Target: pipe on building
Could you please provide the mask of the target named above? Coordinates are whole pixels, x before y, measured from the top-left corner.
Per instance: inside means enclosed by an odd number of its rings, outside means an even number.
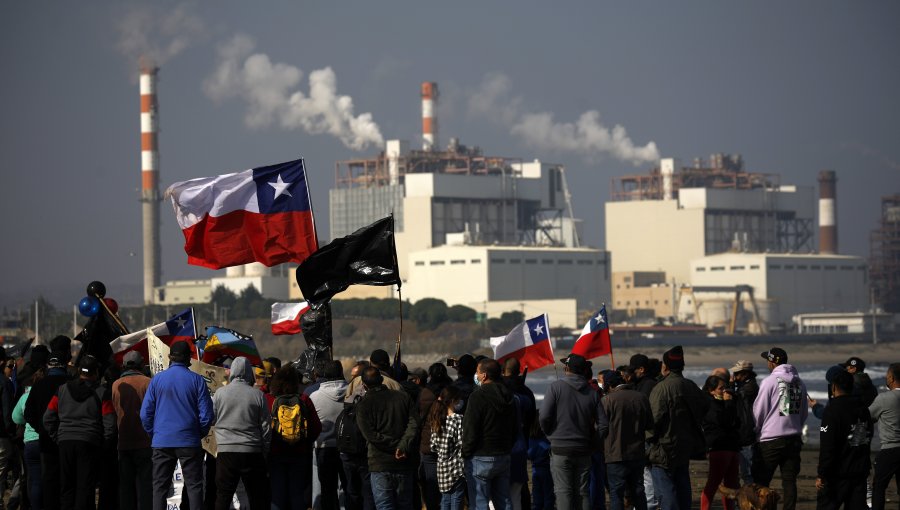
[[[161,275],[159,229],[160,194],[158,188],[159,176],[158,131],[158,106],[156,92],[158,67],[142,65],[140,73],[140,101],[142,181],[140,200],[142,204],[144,303],[154,303],[154,288],[160,285]]]
[[[422,122],[423,150],[430,151],[436,150],[438,141],[438,124],[436,114],[438,95],[438,87],[436,82],[423,82],[421,86],[422,110]]]
[[[838,237],[836,223],[837,208],[836,197],[836,172],[831,170],[824,170],[819,173],[818,179],[820,195],[819,202],[819,252],[822,254],[836,254],[838,250]]]

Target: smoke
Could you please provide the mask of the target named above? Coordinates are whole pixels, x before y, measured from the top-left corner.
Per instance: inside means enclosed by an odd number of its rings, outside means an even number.
[[[530,146],[538,149],[575,152],[591,159],[605,155],[636,165],[657,162],[660,157],[656,144],[652,140],[643,146],[635,145],[624,127],[618,124],[610,128],[602,123],[600,113],[594,109],[582,113],[576,122],[557,122],[552,113],[545,112],[541,113],[523,112],[521,96],[512,96],[511,80],[503,73],[488,73],[469,100],[469,115],[483,115],[506,125],[511,125],[510,132]]]
[[[161,65],[182,52],[194,42],[206,36],[206,28],[203,22],[191,13],[186,5],[180,5],[170,9],[148,5],[142,5],[129,9],[118,19],[116,26],[119,36],[117,46],[120,52],[133,62],[141,58],[145,62]]]
[[[338,138],[346,146],[355,150],[362,150],[371,145],[383,146],[383,137],[370,112],[354,116],[354,105],[351,97],[337,94],[337,81],[334,71],[329,67],[309,72],[309,95],[297,90],[303,77],[303,71],[292,65],[272,62],[268,55],[254,52],[255,45],[252,39],[239,34],[220,48],[218,66],[204,84],[207,95],[217,101],[234,98],[243,99],[246,103],[245,123],[250,128],[260,128],[276,125],[285,129],[301,129],[311,134],[329,134]]]

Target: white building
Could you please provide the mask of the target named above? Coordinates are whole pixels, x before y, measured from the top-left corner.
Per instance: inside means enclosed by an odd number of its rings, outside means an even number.
[[[159,305],[200,304],[210,302],[212,293],[211,280],[207,279],[200,280],[186,280],[168,281],[165,285],[159,286],[154,288],[154,296],[153,303]]]
[[[852,312],[838,313],[822,313],[800,314],[793,317],[793,321],[797,329],[797,334],[860,334],[871,335],[874,326],[877,334],[893,332],[896,330],[895,317],[888,313]]]
[[[721,327],[730,320],[735,296],[734,287],[744,285],[752,287],[761,318],[770,328],[790,329],[794,315],[809,313],[866,311],[869,306],[868,293],[867,264],[863,258],[852,256],[807,254],[725,253],[695,259],[690,262],[690,281],[696,303],[688,303],[690,296],[682,292],[678,314],[681,320],[693,320],[695,304],[700,322],[710,327]],[[749,324],[752,304],[745,293],[742,297],[743,312],[739,314],[739,324]],[[721,290],[701,289],[720,286]]]

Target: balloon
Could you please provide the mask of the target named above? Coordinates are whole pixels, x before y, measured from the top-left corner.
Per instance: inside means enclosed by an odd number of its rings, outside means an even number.
[[[116,314],[118,310],[119,306],[116,300],[107,297],[107,298],[102,299],[111,313]]]
[[[92,317],[98,314],[100,310],[100,303],[98,299],[92,296],[86,296],[80,300],[78,307],[81,314],[88,317]]]
[[[98,281],[93,281],[87,285],[87,295],[91,297],[97,296],[95,297],[101,298],[105,297],[106,293],[106,287],[102,282]]]

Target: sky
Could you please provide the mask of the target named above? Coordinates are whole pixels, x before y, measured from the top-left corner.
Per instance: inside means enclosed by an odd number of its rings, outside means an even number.
[[[27,302],[40,294],[75,304],[90,280],[104,280],[111,295],[140,296],[142,262],[138,58],[151,55],[159,65],[160,188],[191,178],[221,174],[305,157],[320,238],[328,239],[327,199],[336,161],[374,155],[388,138],[421,142],[420,82],[437,81],[441,91],[438,113],[442,146],[451,135],[490,154],[565,164],[577,217],[583,218],[587,244],[604,247],[603,207],[613,176],[649,171],[658,157],[676,157],[685,162],[717,152],[742,154],[749,171],[780,174],[782,184],[815,186],[819,170],[834,169],[838,176],[838,225],[841,253],[868,257],[870,232],[877,224],[881,196],[900,192],[900,64],[900,3],[823,1],[771,2],[416,2],[245,2],[226,0],[214,2],[4,2],[0,10],[0,214],[0,267],[5,268],[0,305]],[[162,280],[211,277],[212,271],[187,265],[182,236],[169,203],[162,202]]]

